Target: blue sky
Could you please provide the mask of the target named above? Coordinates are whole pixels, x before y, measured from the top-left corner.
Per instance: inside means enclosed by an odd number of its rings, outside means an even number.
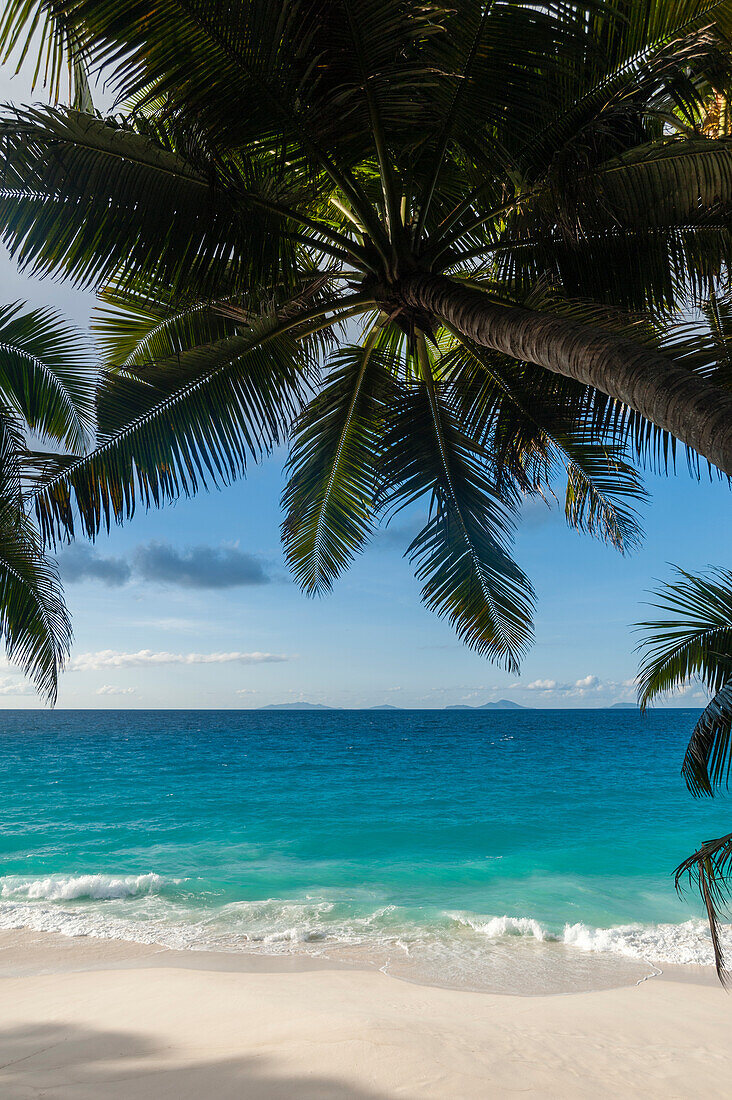
[[[729,490],[718,481],[693,481],[684,470],[673,478],[648,478],[652,499],[644,511],[646,537],[642,548],[627,559],[600,543],[567,529],[562,516],[540,504],[529,505],[516,544],[516,559],[533,580],[537,594],[536,643],[518,678],[492,666],[460,644],[448,626],[420,606],[419,586],[402,554],[411,537],[409,521],[397,518],[325,599],[307,600],[287,576],[279,545],[283,453],[279,453],[233,487],[143,515],[94,545],[78,544],[61,559],[75,636],[70,669],[63,675],[58,706],[70,708],[245,708],[298,700],[355,708],[381,704],[422,708],[509,698],[528,706],[600,706],[632,698],[636,662],[631,624],[644,615],[643,603],[655,581],[669,577],[668,562],[696,571],[710,564],[726,565],[732,527]],[[54,305],[82,326],[88,321],[92,298],[63,285],[21,277],[6,256],[0,255],[1,300]],[[11,668],[0,670],[0,707],[37,707],[38,699]],[[0,96],[24,100],[23,84],[0,73]],[[694,688],[676,703],[699,706],[702,696]]]

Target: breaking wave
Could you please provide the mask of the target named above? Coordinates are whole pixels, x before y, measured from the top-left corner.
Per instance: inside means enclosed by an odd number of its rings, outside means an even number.
[[[196,890],[192,882],[148,873],[139,875],[52,875],[37,878],[10,876],[0,881],[0,929],[30,928],[36,931],[156,944],[173,949],[259,953],[269,955],[298,954],[360,961],[415,980],[498,991],[567,991],[572,988],[592,988],[597,975],[623,975],[622,983],[648,974],[648,968],[671,964],[712,964],[712,945],[706,924],[697,918],[676,924],[628,924],[604,929],[579,922],[551,928],[536,918],[513,915],[484,915],[463,911],[418,911],[391,905],[358,909],[352,902],[330,898],[239,900],[226,903],[219,897]],[[723,929],[723,941],[732,952],[732,925]]]
[[[467,927],[491,940],[511,936],[530,937],[539,942],[558,943],[587,952],[613,954],[655,963],[712,965],[714,960],[708,925],[703,920],[691,919],[681,923],[629,924],[606,928],[593,927],[583,923],[566,924],[561,932],[553,932],[534,919],[508,916],[486,918],[464,913],[448,913],[457,926]],[[732,925],[725,925],[722,931],[723,945],[732,950]]]
[[[141,875],[120,877],[100,874],[70,876],[56,874],[41,878],[28,879],[17,876],[9,876],[3,879],[0,889],[0,897],[4,899],[20,899],[56,901],[68,901],[80,899],[99,900],[121,899],[159,892],[166,881],[157,874],[149,873]]]

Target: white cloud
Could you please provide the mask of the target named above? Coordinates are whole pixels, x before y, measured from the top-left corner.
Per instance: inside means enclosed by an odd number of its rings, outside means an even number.
[[[126,688],[117,687],[112,685],[102,685],[96,692],[97,695],[102,696],[127,696],[135,694],[135,688],[130,687]]]
[[[238,695],[243,696],[258,694],[258,691],[255,689],[244,688],[242,689],[237,689],[235,693]]]
[[[600,682],[598,677],[594,675],[588,675],[583,678],[579,679],[575,682],[575,688],[582,690],[592,689],[600,687]]]
[[[235,663],[240,664],[253,664],[283,662],[290,659],[285,655],[262,652],[216,652],[207,654],[195,653],[175,653],[163,651],[158,652],[147,649],[133,653],[129,653],[107,650],[82,654],[72,659],[68,666],[71,671],[94,671],[151,666],[223,664]]]
[[[570,683],[559,682],[554,679],[537,679],[524,686],[517,684],[511,686],[520,690],[537,691],[563,698],[581,698],[590,693],[598,693],[615,688],[615,684],[611,681],[603,682],[597,675],[590,674]]]
[[[4,676],[0,681],[0,696],[31,696],[37,693],[32,685],[25,682],[12,680]]]

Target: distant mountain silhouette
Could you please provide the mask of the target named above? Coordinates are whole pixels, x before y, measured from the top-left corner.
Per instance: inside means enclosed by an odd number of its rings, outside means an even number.
[[[383,704],[368,708],[369,710],[388,711],[393,711],[403,709],[390,704]]]
[[[311,710],[324,710],[339,709],[320,704],[315,704],[308,702],[291,702],[287,703],[272,704],[256,709],[265,710],[281,710],[288,711]]]
[[[489,702],[480,706],[472,706],[461,704],[448,706],[444,709],[451,710],[505,710],[530,709],[509,700],[502,699],[494,702]]]
[[[633,702],[618,702],[611,705],[610,709],[629,709],[638,710],[638,704]]]

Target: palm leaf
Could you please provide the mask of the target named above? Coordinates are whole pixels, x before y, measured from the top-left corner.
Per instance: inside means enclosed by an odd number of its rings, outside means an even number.
[[[59,272],[83,287],[113,280],[119,284],[126,278],[158,280],[169,286],[184,285],[188,294],[210,292],[225,276],[228,285],[283,277],[288,261],[288,247],[281,233],[279,220],[260,210],[251,218],[233,193],[216,186],[203,149],[197,150],[200,165],[133,128],[133,124],[67,111],[37,108],[20,111],[0,123],[0,142],[5,160],[0,210],[6,244],[21,265],[36,273]]]
[[[422,597],[427,607],[448,618],[460,637],[479,653],[515,671],[532,637],[533,592],[527,578],[511,558],[506,548],[512,537],[514,501],[501,497],[489,475],[488,456],[463,432],[440,387],[422,374],[422,381],[408,390],[392,412],[385,435],[383,468],[384,502],[393,512],[426,497],[430,499],[430,516],[426,525],[406,550],[416,569],[417,578],[423,581]]]
[[[67,73],[71,103],[76,109],[91,113],[93,108],[85,62],[79,39],[71,24],[65,17],[60,5],[42,0],[6,0],[4,13],[0,22],[0,60],[6,65],[15,53],[17,57],[16,74],[33,51],[36,59],[31,86],[33,90],[42,82],[53,102],[57,102],[60,97],[64,71]]]
[[[561,149],[566,152],[574,144],[586,146],[594,138],[606,144],[619,139],[621,128],[638,130],[649,115],[676,106],[680,118],[692,125],[709,87],[709,77],[719,79],[730,47],[723,31],[729,30],[729,15],[725,16],[726,3],[701,3],[650,5],[639,3],[625,5],[622,14],[608,5],[597,9],[588,28],[597,47],[585,60],[573,89],[574,94],[550,123],[530,140],[524,153],[534,170]],[[715,13],[722,17],[715,27]]]
[[[41,309],[24,312],[22,302],[0,307],[0,404],[11,410],[27,424],[29,428],[46,439],[53,440],[78,453],[88,444],[94,429],[93,396],[96,370],[81,335],[51,310]]]
[[[102,528],[131,517],[140,504],[146,509],[211,486],[224,485],[245,472],[248,457],[256,460],[283,439],[288,425],[299,410],[312,368],[301,345],[287,334],[269,335],[265,342],[249,334],[191,350],[175,362],[157,368],[155,377],[140,378],[107,376],[100,397],[100,424],[104,441],[93,452],[48,482],[35,498],[36,512],[44,538],[54,541],[66,534],[74,534],[76,523],[91,538]]]
[[[21,511],[10,506],[0,508],[0,628],[9,660],[20,665],[51,703],[56,699],[58,674],[68,654],[71,637],[71,625],[64,604],[58,571],[54,561],[43,555],[36,532]]]
[[[681,893],[683,879],[700,894],[707,913],[717,974],[723,985],[728,985],[730,976],[726,968],[725,955],[721,939],[721,922],[725,914],[730,895],[730,877],[732,873],[732,833],[720,838],[704,842],[698,850],[680,864],[675,873],[676,889]]]
[[[673,690],[696,677],[715,695],[724,686],[729,674],[727,665],[732,652],[732,573],[721,569],[710,570],[706,576],[695,576],[675,566],[678,579],[661,587],[657,593],[658,601],[650,605],[668,614],[666,618],[639,623],[636,627],[646,635],[637,649],[643,654],[638,676],[640,705],[643,709],[659,694]]]
[[[514,481],[519,491],[529,494],[551,490],[560,470],[566,478],[565,513],[569,525],[601,538],[623,552],[638,544],[641,533],[634,505],[646,497],[636,471],[630,466],[613,434],[594,423],[593,392],[532,365],[521,363],[463,340],[449,351],[442,362],[448,373],[453,399],[461,409],[461,417],[475,439],[492,452],[499,483]]]
[[[565,516],[572,527],[604,540],[623,553],[635,548],[640,541],[642,534],[636,510],[630,502],[643,502],[647,497],[635,471],[615,449],[592,442],[591,438],[574,439],[565,437],[561,442],[561,454],[567,473],[567,484],[565,502]]]
[[[288,465],[290,476],[282,498],[286,514],[282,530],[286,558],[299,583],[310,595],[331,589],[334,580],[363,546],[373,526],[378,453],[385,409],[393,400],[396,385],[389,356],[374,347],[376,334],[362,346],[343,347],[330,359],[326,384],[296,421],[292,449]]]
[[[179,301],[173,293],[163,297],[160,287],[143,292],[109,288],[102,293],[100,303],[93,314],[91,327],[102,355],[102,362],[110,370],[149,366],[157,361],[169,359],[195,347],[214,343],[236,333],[235,321],[226,318],[207,300]]]
[[[713,795],[716,788],[729,785],[729,777],[732,764],[732,679],[729,679],[708,704],[695,726],[688,744],[682,767],[682,774],[691,793],[695,795]],[[720,665],[726,665],[727,674],[732,675],[732,654],[725,660],[720,657]]]
[[[24,511],[21,493],[21,469],[18,457],[24,447],[21,435],[4,414],[0,419],[0,630],[9,660],[19,665],[51,702],[55,702],[59,672],[68,654],[71,638],[71,626],[65,607],[56,563],[43,555],[37,531]]]

